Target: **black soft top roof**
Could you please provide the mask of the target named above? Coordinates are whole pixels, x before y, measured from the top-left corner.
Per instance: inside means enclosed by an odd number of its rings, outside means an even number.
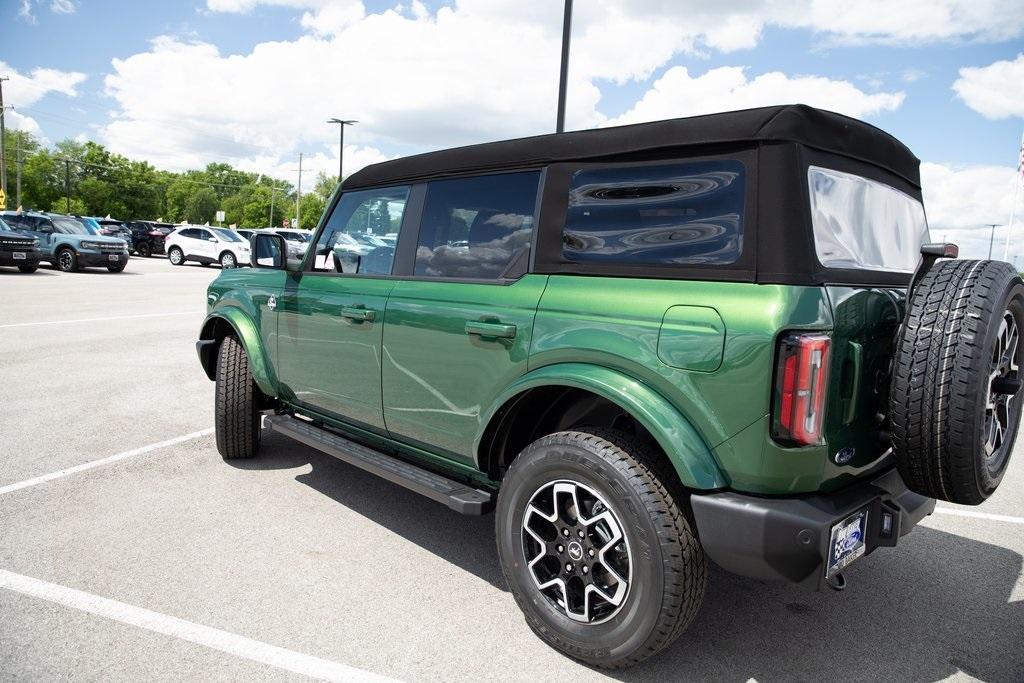
[[[794,142],[872,164],[892,172],[919,188],[919,161],[908,148],[891,135],[867,123],[839,114],[801,105],[782,105],[606,128],[552,134],[460,147],[411,156],[368,166],[344,180],[343,189],[348,190],[473,171],[544,165],[557,162],[604,159],[655,150],[752,142]]]

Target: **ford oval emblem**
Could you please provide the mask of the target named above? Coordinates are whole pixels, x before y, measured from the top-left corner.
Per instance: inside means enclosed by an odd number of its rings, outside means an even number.
[[[850,462],[854,458],[855,452],[855,448],[851,447],[844,447],[835,454],[834,458],[835,464],[844,465]]]

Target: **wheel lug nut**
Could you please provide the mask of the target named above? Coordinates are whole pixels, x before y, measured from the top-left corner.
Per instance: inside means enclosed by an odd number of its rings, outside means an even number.
[[[588,551],[588,553],[590,557],[594,557],[595,555],[595,550],[592,548],[591,547]]]
[[[566,571],[568,572],[572,572],[573,568],[573,566],[571,563],[567,563],[566,566]]]
[[[569,530],[567,528],[563,528],[562,533],[563,536],[568,537],[570,534]]]
[[[584,564],[581,568],[582,573],[587,574],[588,572],[588,567],[585,565]]]
[[[564,550],[564,546],[560,544],[556,546],[557,550],[558,553],[562,553]]]
[[[580,538],[584,538],[584,531],[581,529],[580,528],[577,532],[577,533]]]

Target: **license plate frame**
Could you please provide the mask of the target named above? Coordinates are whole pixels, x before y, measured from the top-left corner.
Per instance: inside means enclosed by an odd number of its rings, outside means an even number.
[[[12,256],[14,260],[26,260],[26,253],[22,252],[14,252],[13,251]]]
[[[831,527],[825,574],[825,579],[830,579],[866,554],[866,538],[868,526],[868,508],[863,508],[845,518]]]
[[[109,254],[108,257],[108,261],[116,262],[119,261],[119,255],[113,254]]]

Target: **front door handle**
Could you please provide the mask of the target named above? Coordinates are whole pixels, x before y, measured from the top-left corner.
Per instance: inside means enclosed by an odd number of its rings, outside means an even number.
[[[472,321],[465,322],[465,332],[469,335],[473,335],[488,338],[514,338],[516,334],[516,326],[512,324],[505,324],[498,322]]]
[[[373,322],[375,319],[375,311],[356,304],[355,306],[347,306],[342,308],[341,313],[342,317],[359,322]]]

